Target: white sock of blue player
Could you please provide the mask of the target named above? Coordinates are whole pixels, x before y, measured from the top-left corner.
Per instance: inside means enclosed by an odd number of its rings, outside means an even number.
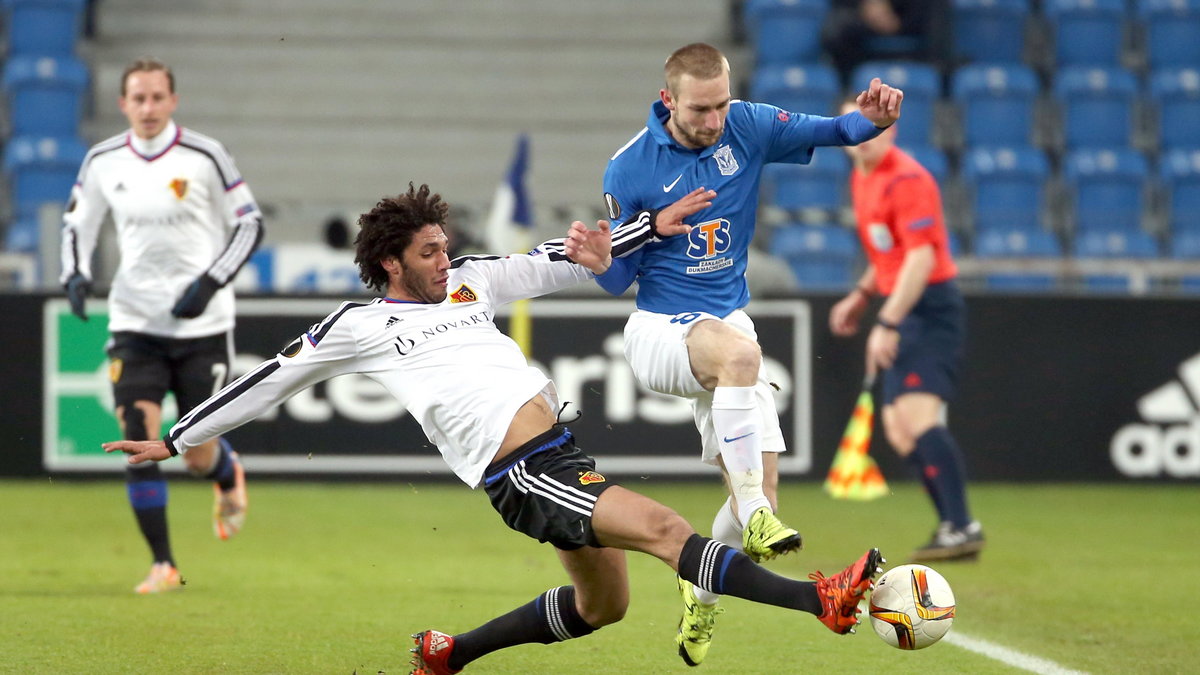
[[[756,403],[755,387],[746,387],[716,387],[713,392],[712,419],[720,450],[720,454],[729,477],[732,492],[738,504],[737,518],[743,523],[748,523],[752,514],[761,507],[771,507],[763,491],[762,433],[761,416]]]

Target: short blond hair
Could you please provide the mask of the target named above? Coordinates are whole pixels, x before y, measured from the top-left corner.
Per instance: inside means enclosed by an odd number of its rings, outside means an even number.
[[[705,43],[692,43],[676,50],[667,60],[664,67],[665,80],[667,89],[673,94],[677,93],[677,88],[680,78],[684,75],[689,75],[698,80],[710,80],[729,72],[729,63],[723,53],[714,47]]]

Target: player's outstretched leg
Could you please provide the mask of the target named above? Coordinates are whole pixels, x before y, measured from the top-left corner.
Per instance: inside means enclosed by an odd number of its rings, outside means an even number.
[[[706,604],[697,599],[694,584],[677,576],[678,588],[683,600],[684,608],[675,641],[681,658],[690,666],[697,666],[702,663],[708,652],[717,615],[726,611],[715,603]]]
[[[237,453],[225,439],[219,439],[218,457],[212,470],[206,477],[214,480],[214,496],[213,519],[214,533],[220,540],[227,540],[242,529],[245,521],[248,502],[244,469]]]
[[[416,646],[409,651],[413,654],[411,662],[413,669],[410,675],[453,675],[462,670],[450,668],[447,662],[454,648],[454,637],[435,630],[428,630],[412,635]]]
[[[822,601],[823,610],[818,618],[832,631],[839,634],[854,633],[854,628],[859,622],[856,615],[861,611],[858,606],[866,590],[873,588],[872,577],[882,571],[881,565],[886,562],[878,549],[871,549],[858,560],[833,577],[826,577],[819,571],[810,574],[809,578],[815,580],[818,595]]]

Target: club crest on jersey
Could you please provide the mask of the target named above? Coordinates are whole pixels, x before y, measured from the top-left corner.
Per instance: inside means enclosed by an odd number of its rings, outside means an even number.
[[[601,483],[606,481],[605,477],[597,472],[593,471],[580,472],[579,481],[581,485],[588,485],[597,483]]]
[[[474,302],[478,300],[478,296],[474,291],[464,284],[461,284],[457,290],[450,294],[450,299],[451,303],[463,303]]]
[[[115,383],[119,382],[123,369],[123,360],[119,358],[115,358],[110,361],[109,368],[109,377],[111,382],[115,384]]]
[[[716,160],[720,174],[724,176],[728,176],[733,174],[738,171],[739,166],[730,146],[726,145],[718,148],[713,154],[713,158]]]
[[[182,200],[186,196],[188,187],[188,181],[184,178],[176,178],[170,181],[170,187],[177,199]]]

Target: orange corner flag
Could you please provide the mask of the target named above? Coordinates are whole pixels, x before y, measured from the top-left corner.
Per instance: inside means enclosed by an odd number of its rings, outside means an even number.
[[[872,435],[874,419],[874,402],[871,390],[872,379],[869,379],[864,385],[842,438],[823,487],[835,498],[859,500],[872,500],[889,494],[889,489],[879,467],[868,453]]]

